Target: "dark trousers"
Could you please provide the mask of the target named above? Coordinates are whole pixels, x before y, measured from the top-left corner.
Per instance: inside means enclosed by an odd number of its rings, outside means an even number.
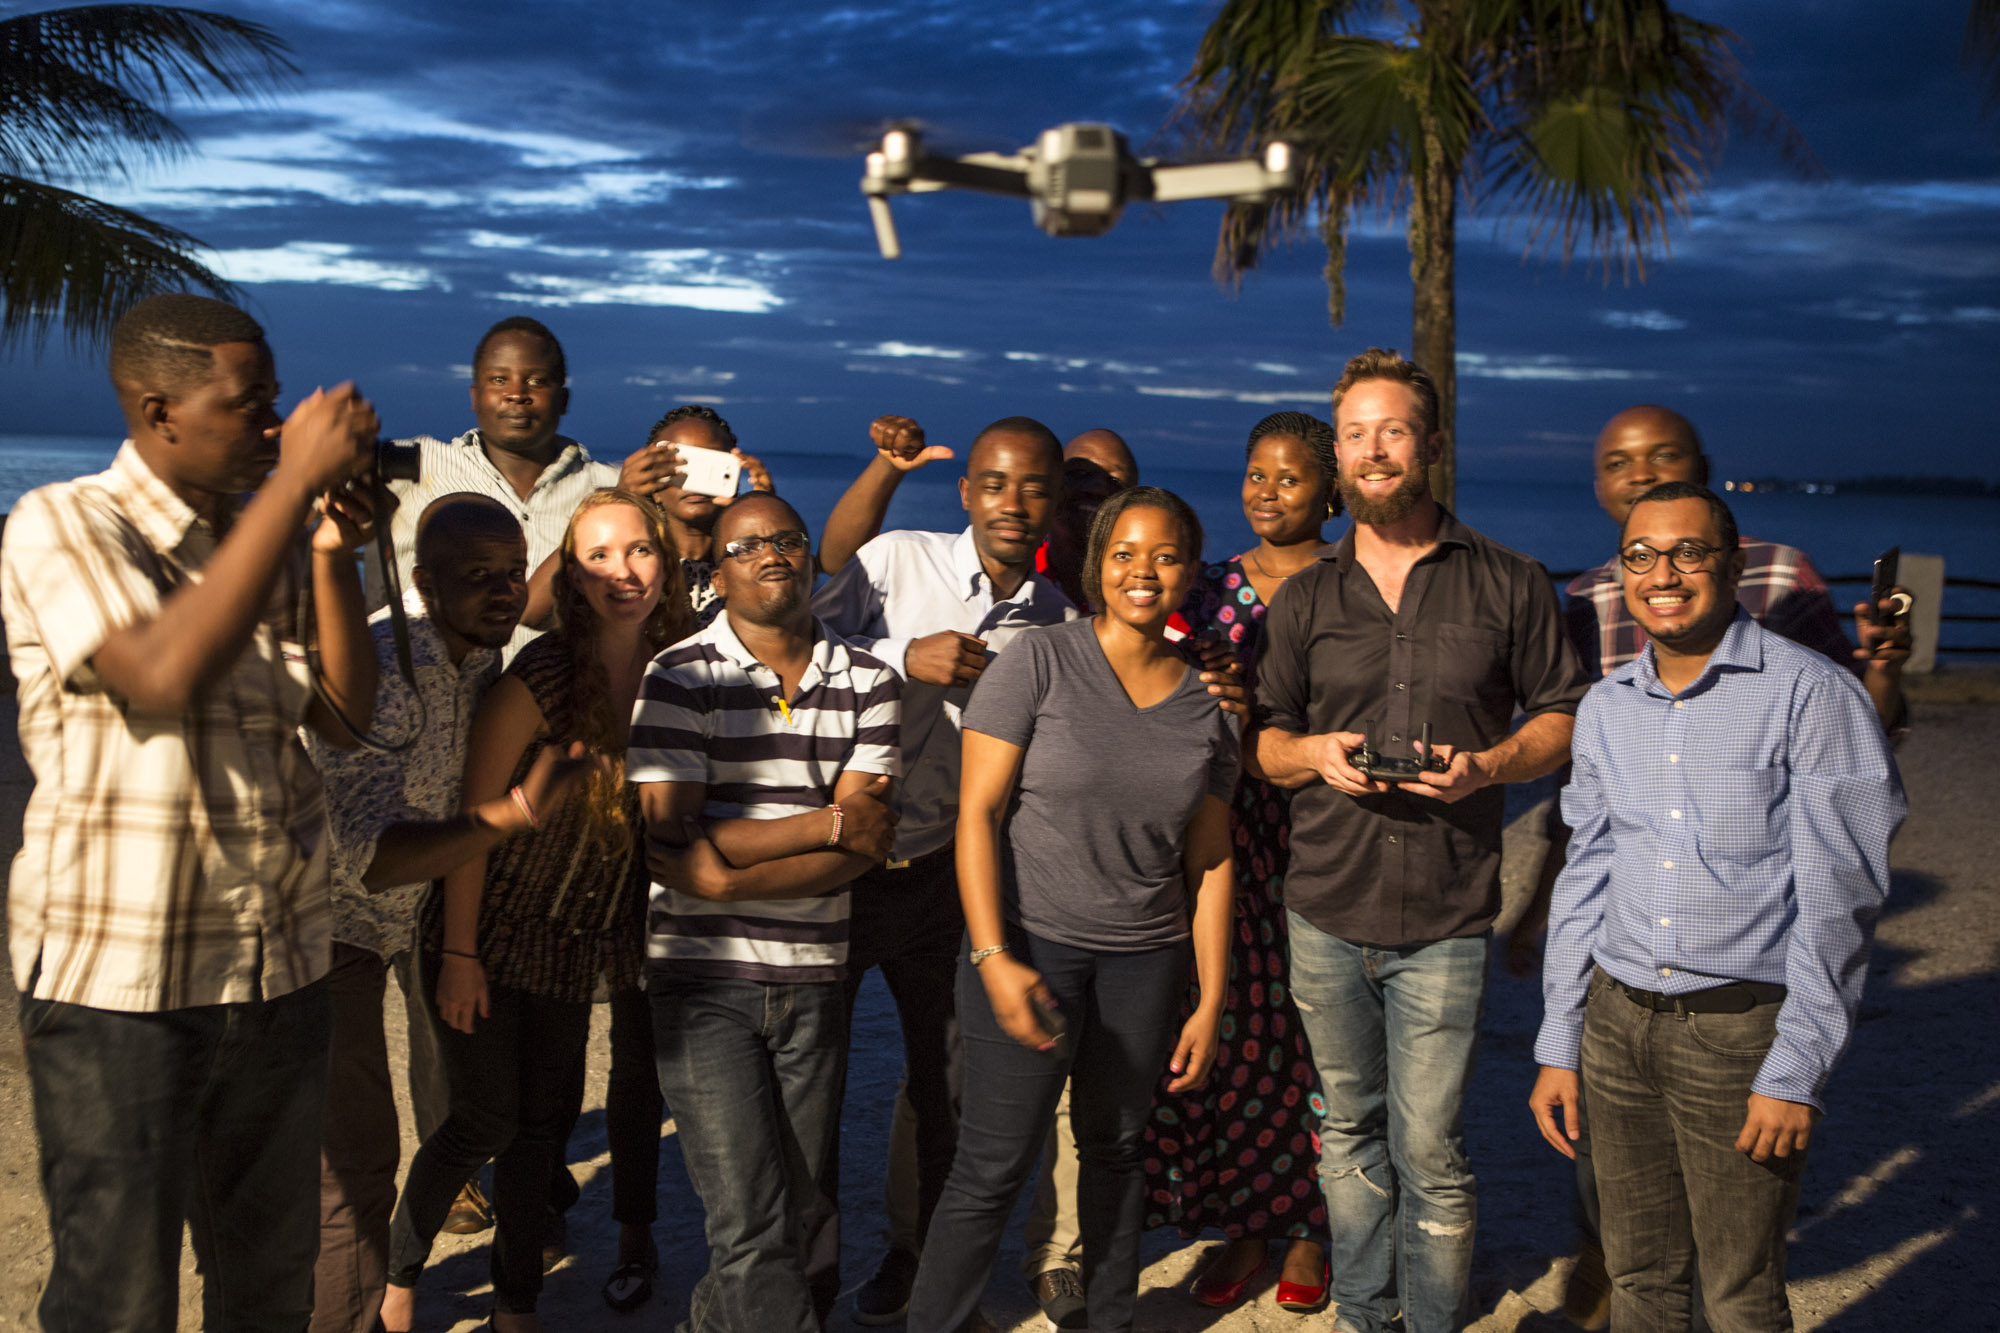
[[[1778,1003],[1764,1004],[1742,1014],[1661,1014],[1633,1002],[1599,972],[1593,979],[1586,1012],[1581,1076],[1588,1101],[1606,1264],[1613,1286],[1611,1314],[1614,1333],[1678,1333],[1689,1328],[1696,1254],[1700,1255],[1700,1296],[1717,1333],[1772,1333],[1793,1328],[1785,1278],[1785,1238],[1796,1209],[1804,1154],[1757,1163],[1735,1149],[1751,1087],[1775,1034]]]
[[[413,1159],[391,1224],[389,1280],[399,1287],[414,1286],[457,1192],[489,1158],[494,1159],[493,1202],[496,1228],[491,1257],[495,1309],[512,1313],[533,1313],[542,1283],[541,1251],[554,1174],[581,1094],[590,1003],[546,999],[512,987],[489,983],[490,1016],[476,1019],[469,1036],[438,1021],[436,1029],[450,1092],[450,1113]],[[427,995],[435,1019],[435,996]]]
[[[837,1215],[834,1198],[825,1188],[825,1169],[838,1133],[847,1044],[841,988],[833,982],[791,984],[686,976],[655,969],[645,983],[653,1008],[659,1084],[673,1113],[686,1171],[703,1204],[711,1264],[691,1294],[686,1333],[819,1333],[838,1292],[838,1271],[821,1266],[814,1243]]]
[[[1070,1028],[1066,1051],[1046,1054],[1021,1045],[999,1028],[976,968],[962,961],[957,974],[958,1008],[964,1052],[964,1095],[957,1153],[926,1239],[907,1319],[908,1333],[955,1333],[977,1310],[1016,1199],[1033,1174],[1066,1080],[1071,1081],[1071,1116],[1078,1152],[1078,1207],[1084,1286],[1091,1328],[1099,1333],[1126,1333],[1131,1328],[1140,1272],[1139,1244],[1144,1210],[1143,1132],[1150,1115],[1153,1088],[1173,1049],[1192,951],[1187,943],[1135,953],[1106,953],[1073,948],[1010,929],[1008,942],[1015,957],[1040,972]]]
[[[644,991],[635,986],[610,996],[610,1061],[605,1104],[605,1123],[610,1162],[614,1221],[622,1225],[649,1226],[656,1220],[661,1131],[665,1111],[655,1061],[651,1004]],[[565,1212],[580,1198],[581,1190],[559,1151],[552,1178],[550,1204],[557,1212]],[[578,1083],[578,1100],[572,1105],[562,1143],[566,1146],[581,1112],[583,1085]]]
[[[904,1046],[904,1091],[914,1118],[916,1158],[915,1242],[920,1245],[948,1177],[957,1143],[961,1072],[955,998],[956,973],[964,932],[952,844],[897,869],[877,868],[853,880],[848,972],[844,994],[850,1031],[856,998],[870,968],[879,968],[895,1003]],[[837,1157],[831,1191],[838,1198]]]
[[[203,1327],[233,1333],[302,1329],[310,1316],[318,1218],[315,1183],[326,1085],[330,1019],[327,986],[322,981],[277,999],[133,1014],[23,998],[20,1019],[35,1111],[53,1249],[50,1276],[38,1307],[47,1333],[166,1333],[176,1327],[182,1228],[189,1226],[203,1283]]]

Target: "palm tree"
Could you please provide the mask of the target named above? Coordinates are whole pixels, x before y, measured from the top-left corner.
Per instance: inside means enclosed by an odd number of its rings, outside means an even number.
[[[1206,145],[1234,152],[1278,137],[1293,143],[1300,184],[1266,205],[1231,205],[1222,222],[1216,258],[1218,276],[1239,282],[1267,244],[1315,225],[1327,248],[1331,322],[1342,322],[1347,231],[1357,207],[1405,213],[1414,293],[1411,355],[1437,379],[1447,451],[1432,481],[1440,500],[1450,504],[1455,488],[1455,236],[1459,204],[1493,203],[1526,222],[1528,250],[1557,248],[1566,265],[1580,248],[1610,271],[1643,278],[1648,255],[1665,247],[1667,225],[1700,190],[1731,122],[1776,136],[1789,161],[1808,162],[1803,141],[1744,80],[1729,30],[1680,15],[1659,0],[1227,0],[1199,46],[1176,123]]]
[[[73,345],[101,338],[128,305],[159,290],[194,288],[231,295],[232,286],[193,256],[200,243],[182,231],[66,187],[131,177],[135,166],[171,161],[189,151],[188,137],[152,102],[177,96],[194,101],[275,91],[296,74],[284,42],[259,23],[197,10],[147,5],[100,5],[22,14],[0,19],[0,349],[30,343],[38,352],[58,325]]]

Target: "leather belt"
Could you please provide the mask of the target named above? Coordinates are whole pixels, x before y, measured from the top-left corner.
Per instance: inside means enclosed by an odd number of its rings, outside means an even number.
[[[1781,1003],[1788,994],[1787,987],[1776,983],[1736,982],[1678,995],[1670,995],[1631,987],[1612,976],[1612,985],[1634,1002],[1656,1012],[1689,1013],[1746,1013],[1758,1005]]]

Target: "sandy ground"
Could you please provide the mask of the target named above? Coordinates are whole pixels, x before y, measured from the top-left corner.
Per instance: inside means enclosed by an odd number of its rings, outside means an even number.
[[[1881,927],[1857,1044],[1838,1073],[1815,1145],[1791,1253],[1793,1299],[1799,1329],[1863,1332],[2000,1329],[2000,1295],[1983,1281],[2000,1250],[2000,981],[2000,918],[1996,789],[2000,789],[2000,708],[1928,703],[1899,754],[1914,811],[1896,847],[1896,891]],[[1539,988],[1495,970],[1469,1118],[1470,1149],[1483,1196],[1475,1286],[1478,1333],[1564,1329],[1557,1307],[1571,1243],[1567,1165],[1542,1144],[1526,1113]],[[688,1290],[706,1263],[699,1213],[667,1123],[660,1186],[663,1275],[654,1304],[630,1316],[609,1312],[598,1296],[615,1251],[601,1105],[607,1055],[602,1009],[593,1028],[589,1104],[569,1151],[585,1193],[569,1217],[571,1253],[549,1277],[542,1308],[551,1330],[667,1329],[685,1313]],[[872,979],[861,1000],[844,1131],[845,1275],[850,1287],[866,1280],[879,1256],[881,1166],[900,1049],[886,992]],[[0,1011],[0,1329],[29,1329],[50,1256],[30,1109],[10,993]],[[1290,1316],[1271,1303],[1275,1274],[1238,1310],[1217,1314],[1188,1301],[1184,1289],[1215,1240],[1186,1243],[1168,1231],[1150,1233],[1138,1326],[1162,1332],[1323,1329],[1325,1316]],[[442,1239],[419,1293],[419,1327],[434,1333],[475,1329],[486,1308],[486,1236]],[[1043,1327],[1018,1276],[1018,1228],[990,1283],[986,1310],[1003,1330]],[[0,851],[12,855],[28,778],[12,745],[0,750]],[[182,1328],[197,1329],[199,1279],[186,1257]],[[1526,837],[1510,848],[1510,882],[1518,884],[1537,850]],[[389,1004],[392,1050],[402,1052],[401,1005]],[[12,735],[12,701],[0,702],[0,734]],[[853,1329],[844,1298],[832,1328]]]

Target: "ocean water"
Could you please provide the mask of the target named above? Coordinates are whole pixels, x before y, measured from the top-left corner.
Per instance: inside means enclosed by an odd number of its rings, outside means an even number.
[[[2000,581],[2000,501],[1989,497],[1847,495],[1761,494],[1727,496],[1742,532],[1802,547],[1828,577],[1867,574],[1876,555],[1889,546],[1945,557],[1947,574]],[[1458,517],[1498,541],[1536,557],[1554,572],[1571,571],[1599,564],[1611,554],[1617,537],[1584,478],[1572,483],[1460,477]],[[1206,556],[1233,555],[1255,543],[1240,506],[1240,463],[1233,453],[1208,467],[1182,462],[1143,468],[1144,481],[1176,491],[1196,507],[1207,530]],[[0,513],[32,487],[100,470],[111,459],[116,440],[0,434]],[[865,461],[862,454],[763,453],[780,490],[816,530]],[[953,462],[940,462],[907,477],[891,506],[887,526],[954,530],[963,523]],[[1952,588],[1946,612],[2000,615],[2000,592]],[[2000,643],[2000,625],[1947,624],[1944,644]],[[1834,591],[1843,604],[1862,590],[1841,586]],[[1328,525],[1328,539],[1339,537],[1344,519]]]

